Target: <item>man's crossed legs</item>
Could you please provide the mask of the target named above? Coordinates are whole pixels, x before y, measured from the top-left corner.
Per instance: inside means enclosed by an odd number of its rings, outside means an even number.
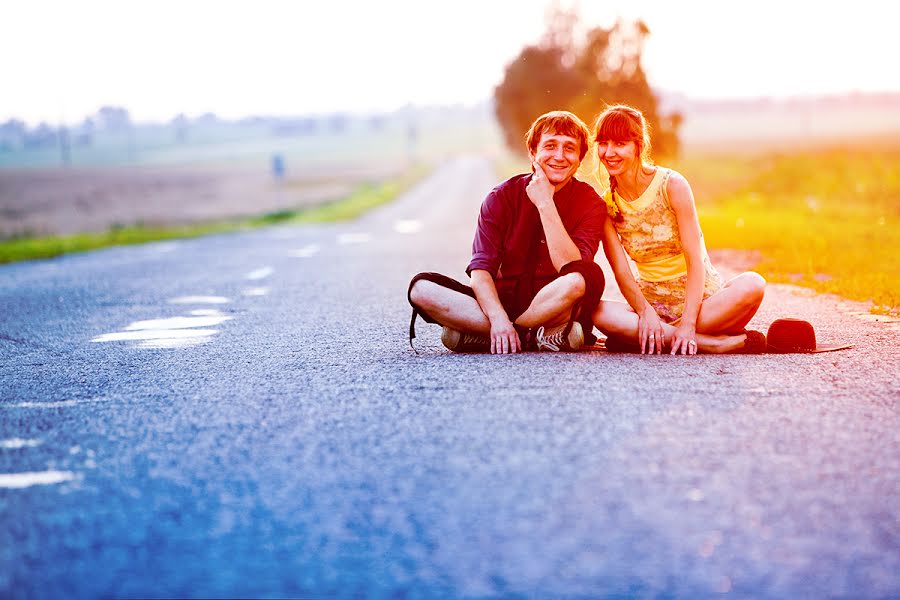
[[[579,350],[585,343],[586,338],[591,345],[594,340],[590,318],[603,292],[604,278],[599,266],[591,261],[581,260],[565,266],[558,277],[540,289],[526,309],[520,314],[515,314],[509,306],[504,306],[519,335],[522,349]],[[491,322],[482,310],[471,287],[436,273],[423,273],[413,278],[408,295],[410,303],[413,307],[413,323],[417,312],[428,322],[437,323],[444,327],[442,341],[450,350],[507,353],[511,349],[507,347],[496,347],[491,340]],[[411,339],[415,336],[412,322],[410,332]]]

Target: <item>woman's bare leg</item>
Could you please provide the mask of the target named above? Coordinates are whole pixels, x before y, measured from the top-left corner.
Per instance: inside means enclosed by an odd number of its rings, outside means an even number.
[[[698,316],[696,329],[698,333],[717,334],[739,334],[756,313],[763,299],[766,282],[764,278],[755,272],[745,272],[728,281],[723,288],[702,302]]]
[[[605,334],[628,340],[639,345],[638,315],[625,303],[613,301],[602,301],[593,315],[593,321],[596,327]],[[696,335],[698,351],[708,353],[726,353],[742,348],[747,337],[743,334],[733,335],[715,335],[699,333]],[[666,347],[668,347],[676,328],[669,324],[663,323],[663,328],[666,339]]]

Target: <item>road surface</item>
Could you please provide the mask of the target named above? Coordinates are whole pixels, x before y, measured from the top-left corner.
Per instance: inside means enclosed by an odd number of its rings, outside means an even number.
[[[900,596],[900,437],[897,325],[866,318],[854,304],[773,285],[753,326],[763,330],[778,316],[812,320],[821,341],[853,341],[853,350],[811,355],[644,357],[592,351],[573,354],[453,355],[441,348],[438,328],[419,321],[418,355],[407,344],[406,282],[419,270],[439,270],[463,280],[478,203],[496,182],[487,160],[467,158],[449,162],[400,200],[350,224],[278,227],[199,239],[124,247],[0,268],[0,597],[595,598],[887,598]]]

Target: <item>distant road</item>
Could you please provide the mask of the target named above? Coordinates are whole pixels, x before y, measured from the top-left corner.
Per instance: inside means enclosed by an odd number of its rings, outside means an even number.
[[[438,328],[419,321],[418,355],[407,344],[406,284],[415,272],[435,269],[463,279],[478,205],[496,181],[488,160],[469,157],[449,162],[396,202],[350,224],[276,227],[252,232],[112,249],[0,268],[0,597],[198,597],[407,598],[463,597],[884,598],[900,596],[900,433],[897,327],[857,313],[858,305],[773,285],[754,325],[761,330],[780,315],[808,318],[822,341],[853,341],[854,350],[812,355],[644,357],[592,351],[575,354],[451,355],[440,346]]]

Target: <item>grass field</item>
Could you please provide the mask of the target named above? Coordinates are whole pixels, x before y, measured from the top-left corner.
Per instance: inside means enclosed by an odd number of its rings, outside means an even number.
[[[770,281],[791,283],[861,301],[871,301],[873,312],[900,316],[900,253],[900,138],[833,143],[819,147],[761,154],[694,153],[664,164],[681,172],[692,185],[707,247],[745,250],[760,258],[754,268]],[[527,170],[526,162],[508,158],[497,165],[500,177]],[[593,160],[587,159],[579,176],[601,187],[593,176]]]
[[[0,264],[24,260],[50,258],[64,254],[97,249],[110,246],[143,243],[178,238],[183,238],[250,229],[279,223],[294,222],[302,223],[343,221],[357,217],[367,210],[391,200],[425,176],[428,171],[427,167],[421,166],[412,169],[399,178],[379,184],[361,184],[347,197],[313,207],[283,210],[248,218],[216,221],[198,224],[172,227],[154,227],[139,225],[109,228],[106,232],[40,237],[23,237],[0,240]]]
[[[874,144],[862,141],[794,152],[753,157],[705,156],[686,157],[673,165],[691,181],[697,202],[701,225],[710,248],[731,248],[759,252],[761,260],[754,268],[771,282],[789,282],[853,299],[873,302],[873,312],[900,314],[900,255],[900,145],[898,141]]]

